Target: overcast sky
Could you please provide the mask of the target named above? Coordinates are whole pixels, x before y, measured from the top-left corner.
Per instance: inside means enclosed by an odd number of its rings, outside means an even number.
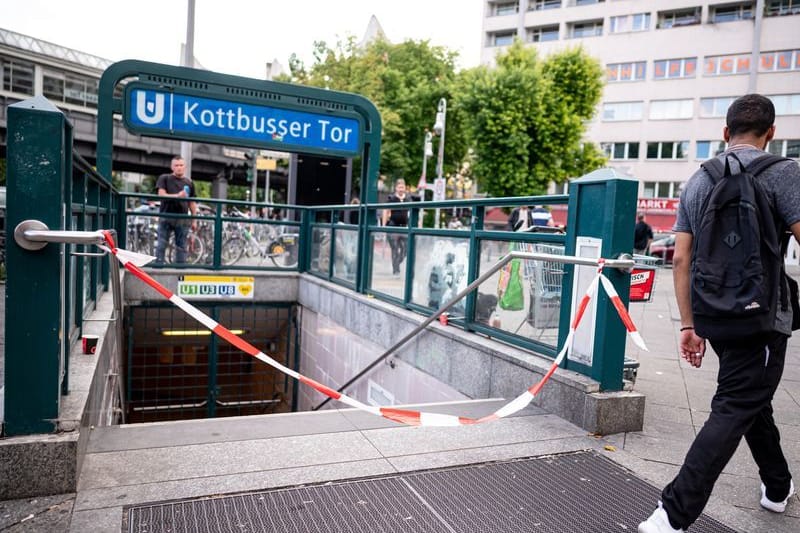
[[[479,64],[483,2],[478,0],[196,0],[195,57],[208,70],[257,78],[265,77],[265,63],[276,58],[286,68],[291,53],[296,53],[310,65],[313,41],[322,39],[331,44],[350,35],[359,40],[363,37],[371,15],[375,14],[391,42],[400,42],[407,39],[427,40],[460,53],[459,66],[465,69]],[[187,0],[0,0],[0,27],[112,60],[138,59],[170,64],[179,64],[181,43],[186,39]]]

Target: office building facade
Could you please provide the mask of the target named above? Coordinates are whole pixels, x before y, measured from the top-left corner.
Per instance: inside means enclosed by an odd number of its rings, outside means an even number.
[[[680,0],[484,0],[482,64],[492,65],[494,57],[517,38],[536,48],[541,56],[579,45],[600,61],[605,70],[605,88],[594,118],[587,125],[586,139],[599,145],[609,159],[608,165],[639,180],[640,205],[647,205],[656,214],[673,210],[682,184],[698,167],[699,163],[723,149],[722,130],[728,105],[738,96],[755,91],[771,98],[776,108],[776,137],[768,146],[769,152],[800,159],[800,0],[700,1]]]

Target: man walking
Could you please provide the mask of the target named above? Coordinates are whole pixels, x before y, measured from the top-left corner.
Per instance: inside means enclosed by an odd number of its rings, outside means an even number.
[[[645,255],[648,253],[649,247],[653,239],[653,234],[651,226],[646,223],[644,213],[639,212],[637,216],[637,223],[634,230],[634,254]]]
[[[772,399],[782,375],[787,339],[791,335],[792,313],[791,306],[777,305],[772,331],[742,339],[720,335],[709,340],[719,359],[717,389],[711,404],[711,414],[691,446],[676,478],[663,489],[658,507],[638,529],[639,533],[660,533],[683,532],[699,517],[707,502],[717,479],[744,437],[758,468],[762,484],[760,495],[754,490],[753,498],[760,498],[760,505],[769,511],[782,513],[794,492],[794,484],[780,444],[780,435],[773,418]],[[700,169],[692,176],[682,193],[675,227],[676,237],[673,271],[676,296],[681,320],[679,349],[681,355],[691,366],[700,367],[706,351],[706,340],[695,332],[695,321],[701,318],[692,312],[692,263],[702,251],[692,246],[701,231],[699,225],[705,205],[714,185],[706,169]],[[728,110],[723,136],[729,147],[716,158],[736,174],[761,155],[775,132],[775,111],[771,100],[760,95],[752,94],[736,99]],[[800,170],[796,162],[785,160],[770,165],[755,178],[771,200],[775,217],[788,227],[795,237],[800,239]],[[742,244],[733,237],[723,241],[732,247]],[[734,319],[719,319],[721,324]]]
[[[192,201],[188,202],[182,199],[197,196],[191,179],[185,175],[185,160],[180,156],[174,156],[171,161],[171,167],[172,173],[159,176],[156,185],[157,192],[161,198],[159,212],[186,215],[188,210],[194,216],[197,212],[197,204]],[[186,219],[161,217],[158,224],[156,254],[156,262],[164,264],[165,252],[171,233],[174,232],[176,252],[175,257],[176,263],[185,263],[187,254],[186,243],[189,223]],[[195,220],[191,221],[191,227],[195,228]]]

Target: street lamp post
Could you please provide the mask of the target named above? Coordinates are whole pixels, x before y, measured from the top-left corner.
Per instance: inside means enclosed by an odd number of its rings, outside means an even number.
[[[445,98],[441,98],[439,101],[437,111],[436,120],[433,128],[435,133],[440,137],[439,142],[437,164],[437,180],[443,180],[443,168],[444,150],[446,123],[447,102]],[[435,213],[435,227],[440,228],[440,208],[437,207]]]
[[[418,188],[421,188],[420,192],[421,194],[421,199],[424,203],[426,191],[428,187],[427,182],[427,161],[430,156],[431,158],[433,154],[432,147],[432,133],[426,130],[423,151],[423,160],[421,177],[420,178]],[[419,219],[419,227],[422,227],[424,219],[424,210],[421,208]]]

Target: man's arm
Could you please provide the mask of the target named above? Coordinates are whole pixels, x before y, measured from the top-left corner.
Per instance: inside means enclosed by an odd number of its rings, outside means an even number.
[[[790,225],[790,230],[797,241],[799,244],[800,242],[800,222],[796,222],[796,223],[791,226]]]
[[[697,335],[693,328],[694,323],[691,306],[690,285],[690,271],[693,237],[692,233],[678,232],[676,236],[673,265],[674,288],[680,316],[680,323],[681,327],[679,349],[681,356],[690,364],[695,367],[700,367],[705,350],[705,340]]]

